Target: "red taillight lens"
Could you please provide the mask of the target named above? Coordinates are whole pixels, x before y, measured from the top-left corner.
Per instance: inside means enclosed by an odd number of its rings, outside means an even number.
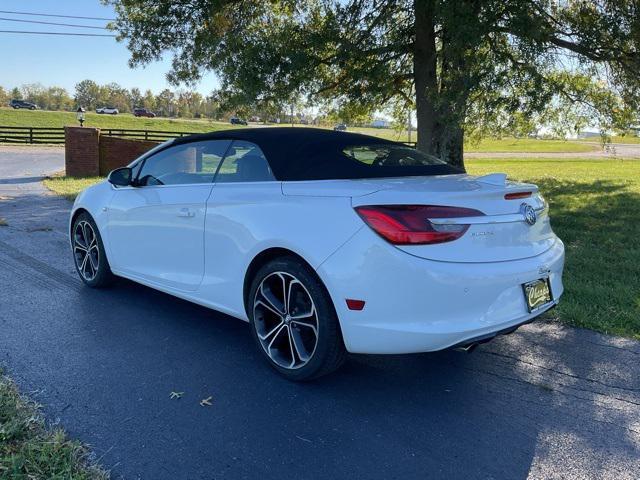
[[[459,207],[420,205],[375,205],[373,206],[361,206],[354,208],[368,226],[391,243],[397,245],[437,244],[455,240],[461,237],[467,230],[470,225],[458,224],[434,225],[428,220],[435,218],[454,218],[480,216],[485,215],[478,210]]]
[[[503,196],[507,200],[518,199],[527,198],[531,196],[533,192],[527,191],[523,192],[518,192],[508,193]]]

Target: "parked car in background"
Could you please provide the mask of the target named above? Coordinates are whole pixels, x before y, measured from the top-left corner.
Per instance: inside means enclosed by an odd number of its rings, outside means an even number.
[[[347,129],[347,128],[346,124],[338,124],[334,127],[334,131],[346,131]]]
[[[35,110],[39,107],[36,104],[22,100],[12,99],[9,104],[12,108],[17,109],[26,109]]]
[[[155,118],[156,114],[153,112],[145,108],[135,108],[134,111],[134,116],[137,117],[142,117]]]
[[[108,106],[106,107],[97,108],[96,111],[97,114],[112,114],[114,115],[119,114],[119,110],[117,108]]]
[[[237,117],[231,117],[230,119],[230,123],[233,125],[247,125],[247,121]]]

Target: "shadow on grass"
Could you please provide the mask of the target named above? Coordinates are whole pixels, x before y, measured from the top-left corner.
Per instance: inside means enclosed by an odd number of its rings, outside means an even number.
[[[575,325],[591,328],[604,332],[631,336],[640,340],[640,194],[630,190],[629,185],[623,182],[603,181],[587,182],[561,181],[552,179],[537,179],[536,182],[551,205],[551,220],[554,231],[566,244],[565,296],[557,312],[561,321]]]

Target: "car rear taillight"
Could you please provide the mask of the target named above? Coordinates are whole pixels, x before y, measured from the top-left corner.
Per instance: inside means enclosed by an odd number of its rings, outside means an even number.
[[[530,197],[533,193],[529,191],[524,191],[526,192],[514,192],[505,194],[504,197],[506,200],[521,199]]]
[[[455,223],[435,225],[428,219],[439,218],[454,218],[484,216],[482,212],[474,209],[458,207],[423,205],[375,205],[355,207],[356,211],[369,227],[392,244],[403,245],[437,244],[452,241],[461,237],[468,229],[469,225]]]

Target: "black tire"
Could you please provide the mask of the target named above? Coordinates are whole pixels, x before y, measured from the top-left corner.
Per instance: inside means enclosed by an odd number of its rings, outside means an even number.
[[[252,280],[246,304],[247,311],[251,324],[252,335],[264,359],[285,378],[292,381],[306,381],[315,379],[337,370],[344,362],[347,356],[337,316],[331,299],[326,289],[314,271],[306,264],[294,257],[280,257],[270,261],[260,268]],[[266,338],[261,339],[258,332],[261,328],[263,333],[272,327],[265,327],[265,312],[272,316],[272,322],[286,322],[283,315],[279,321],[273,309],[264,309],[262,303],[256,307],[257,300],[264,300],[259,290],[263,282],[267,282],[275,276],[293,279],[288,295],[298,295],[305,300],[307,294],[311,298],[310,311],[315,307],[316,315],[313,321],[317,326],[315,347],[305,361],[299,354],[297,358],[302,364],[293,368],[284,367],[271,357],[263,343],[280,336],[280,332]],[[285,332],[281,335],[289,339],[291,349],[290,353],[296,360],[296,353],[294,353],[294,337],[300,339],[302,334],[309,334],[306,340],[311,336],[309,329],[301,327],[306,324],[291,318],[296,316],[287,314],[291,323],[287,323]],[[295,314],[297,306],[292,306],[290,313]],[[297,345],[295,351],[299,353]]]
[[[83,282],[88,286],[92,288],[101,288],[106,287],[112,284],[115,278],[110,268],[98,227],[91,216],[86,212],[82,212],[75,218],[71,232],[71,239],[73,251],[74,263],[77,272]],[[85,254],[87,243],[89,246],[89,254]],[[92,233],[86,228],[87,223],[91,227]],[[91,239],[95,234],[95,242]],[[85,239],[80,237],[85,234]]]
[[[30,110],[35,110],[36,108],[37,107],[32,107],[34,106],[30,107]]]

